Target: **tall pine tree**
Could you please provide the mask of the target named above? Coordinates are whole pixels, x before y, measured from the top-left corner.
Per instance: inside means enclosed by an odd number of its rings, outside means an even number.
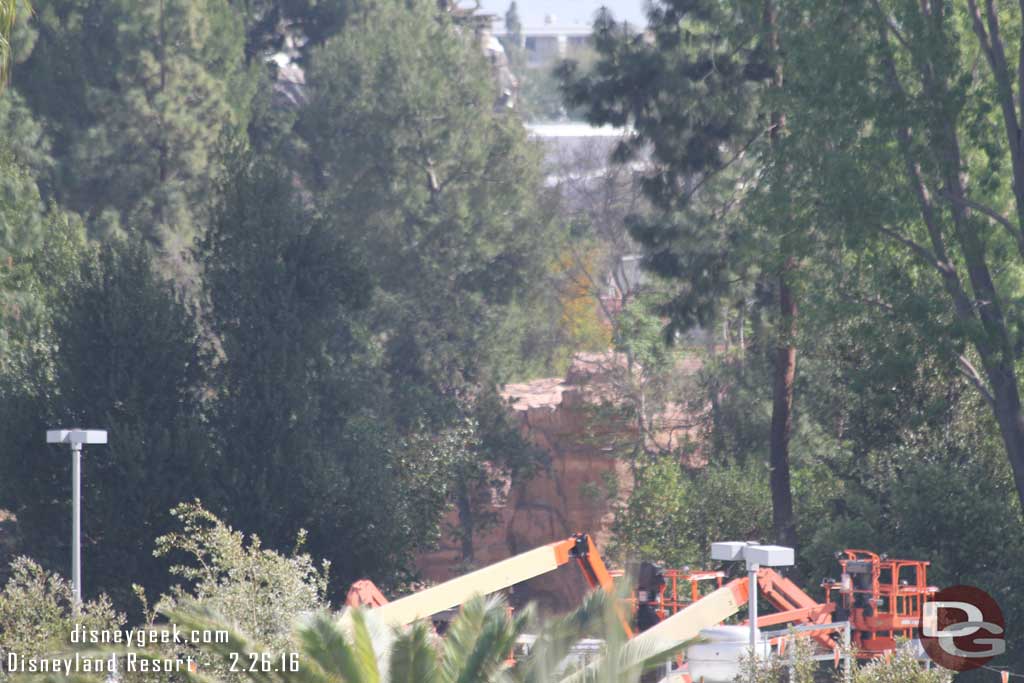
[[[196,234],[195,208],[205,203],[216,168],[215,153],[220,137],[231,128],[245,127],[257,73],[244,66],[244,23],[226,0],[125,0],[94,5],[86,0],[56,0],[39,6],[38,43],[16,84],[33,108],[55,130],[55,153],[70,160],[58,172],[54,190],[58,199],[84,216],[94,236],[133,230],[162,252],[173,273],[185,274],[182,254]]]
[[[785,185],[784,167],[772,167],[771,150],[784,125],[784,115],[772,110],[773,92],[783,85],[778,41],[777,12],[774,0],[742,0],[726,3],[683,0],[665,0],[650,6],[648,37],[635,35],[604,12],[595,23],[595,43],[600,59],[588,71],[569,61],[559,69],[568,104],[584,107],[589,122],[631,127],[634,132],[616,151],[619,162],[650,152],[652,170],[643,182],[645,193],[661,211],[652,219],[632,219],[632,233],[645,247],[648,267],[678,282],[677,295],[663,311],[670,316],[669,332],[716,324],[734,307],[739,307],[742,321],[747,299],[757,290],[770,292],[779,304],[774,340],[755,339],[759,345],[774,346],[773,405],[769,454],[776,538],[792,546],[796,541],[789,467],[796,357],[796,303],[793,282],[801,238],[777,189]],[[756,188],[777,199],[761,203],[765,214],[738,213]]]
[[[518,358],[527,330],[507,324],[543,283],[556,238],[544,206],[539,154],[518,119],[495,111],[493,82],[475,36],[427,0],[408,3],[381,2],[352,17],[345,31],[314,53],[310,77],[311,101],[299,125],[314,153],[311,183],[322,194],[333,223],[365,261],[379,293],[367,324],[382,341],[393,415],[405,430],[455,431],[478,418],[486,398]],[[479,467],[465,467],[460,499],[472,501]],[[507,461],[529,458],[521,447],[503,449]],[[471,505],[465,505],[463,526],[473,527]],[[477,447],[478,466],[487,449]]]

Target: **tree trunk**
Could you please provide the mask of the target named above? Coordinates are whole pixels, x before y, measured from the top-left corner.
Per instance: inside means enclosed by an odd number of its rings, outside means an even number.
[[[794,519],[789,460],[789,445],[792,427],[793,391],[796,369],[796,357],[797,305],[787,279],[788,275],[796,266],[796,260],[787,247],[787,240],[782,238],[779,249],[787,256],[778,277],[780,314],[778,338],[774,368],[773,397],[770,442],[770,484],[773,512],[773,527],[777,542],[794,548],[797,543]],[[764,39],[774,64],[771,88],[781,88],[783,84],[783,70],[780,54],[777,8],[774,0],[764,0],[763,11]],[[774,110],[771,114],[772,126],[770,136],[772,144],[776,144],[786,124],[785,113]]]
[[[456,508],[459,522],[462,562],[467,565],[473,565],[475,558],[474,540],[473,536],[475,523],[472,496],[469,485],[464,482],[460,482],[456,499]]]
[[[797,327],[797,306],[784,272],[779,276],[780,332],[774,367],[773,400],[770,441],[770,482],[773,510],[773,528],[778,542],[795,548],[796,541],[789,461],[789,445],[792,426],[793,392],[796,369],[796,349],[794,339]]]

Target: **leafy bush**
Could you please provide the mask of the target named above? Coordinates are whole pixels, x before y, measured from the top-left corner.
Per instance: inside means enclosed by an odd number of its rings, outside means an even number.
[[[806,637],[794,640],[788,660],[775,657],[754,662],[748,658],[742,662],[740,675],[736,679],[737,683],[847,683],[952,683],[952,672],[940,668],[926,669],[909,648],[901,646],[891,657],[875,659],[862,664],[854,658],[849,677],[842,668],[834,669],[830,663],[819,665],[811,659],[812,647]]]
[[[0,658],[5,664],[0,667],[0,682],[11,680],[5,669],[8,653],[15,653],[24,658],[40,656],[49,653],[65,651],[70,647],[73,628],[77,624],[87,630],[98,629],[107,630],[120,628],[125,620],[124,615],[115,612],[108,598],[104,595],[93,601],[85,602],[78,617],[73,617],[73,596],[71,584],[56,574],[47,571],[28,557],[18,557],[11,564],[11,575],[0,594]]]
[[[674,457],[638,462],[635,485],[629,500],[617,513],[614,525],[615,538],[609,547],[610,553],[618,557],[663,562],[668,566],[703,565],[707,563],[711,543],[726,538],[760,539],[769,537],[771,527],[771,500],[768,494],[768,473],[764,466],[754,460],[744,465],[711,466],[696,472],[685,471]]]
[[[891,658],[874,660],[867,664],[857,667],[853,677],[853,683],[950,683],[952,679],[952,672],[944,669],[924,669],[907,648],[900,648]]]
[[[318,568],[309,555],[300,552],[305,538],[305,532],[299,532],[294,553],[288,557],[262,547],[259,537],[251,535],[247,543],[244,535],[228,526],[196,501],[176,506],[171,514],[182,524],[182,529],[156,539],[156,556],[169,556],[185,552],[189,563],[172,565],[170,572],[192,584],[190,589],[179,584],[156,602],[155,611],[160,612],[188,609],[204,609],[220,615],[232,625],[273,648],[282,649],[290,645],[291,626],[296,617],[324,608],[329,566],[326,561]]]

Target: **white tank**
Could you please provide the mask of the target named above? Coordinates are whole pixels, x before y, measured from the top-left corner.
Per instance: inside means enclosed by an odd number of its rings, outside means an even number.
[[[695,683],[732,683],[741,673],[740,665],[741,659],[749,656],[750,642],[749,626],[719,626],[701,629],[699,636],[706,641],[691,646],[685,651],[690,676]],[[758,630],[757,639],[756,656],[760,659],[766,659],[770,652],[770,646],[767,640],[762,639]]]

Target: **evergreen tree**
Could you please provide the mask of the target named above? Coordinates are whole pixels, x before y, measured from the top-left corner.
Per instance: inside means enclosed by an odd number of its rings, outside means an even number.
[[[519,15],[517,3],[513,0],[510,4],[505,15],[505,28],[507,36],[506,50],[510,47],[520,48],[522,41],[522,31],[523,27]]]
[[[96,2],[89,0],[46,0],[35,5],[35,13],[27,26],[36,34],[32,51],[13,73],[13,88],[23,96],[38,119],[44,122],[53,139],[55,156],[65,161],[58,170],[58,195],[63,201],[73,180],[67,158],[73,142],[84,130],[98,122],[98,114],[91,109],[86,94],[93,88],[113,89],[116,84],[112,68],[118,63],[116,17],[121,7],[118,3]]]
[[[0,395],[7,395],[16,386],[21,387],[30,382],[28,369],[35,345],[41,343],[40,320],[45,314],[31,260],[38,254],[50,225],[32,175],[22,166],[16,162],[12,153],[0,146],[0,377],[5,385]],[[6,102],[0,101],[0,110]]]
[[[211,158],[220,134],[233,122],[230,94],[230,74],[241,61],[240,25],[231,18],[230,8],[184,0],[158,0],[144,3],[127,3],[117,21],[117,44],[120,58],[114,69],[114,89],[94,89],[86,97],[100,121],[84,133],[72,151],[79,181],[76,194],[83,207],[112,208],[123,225],[139,230],[148,239],[174,257],[190,244],[194,234],[193,207],[202,203],[215,168]]]
[[[105,591],[126,605],[132,580],[158,588],[166,586],[166,574],[152,555],[153,535],[168,531],[170,507],[184,499],[213,496],[217,479],[216,455],[206,430],[202,404],[205,361],[194,313],[182,302],[181,295],[157,274],[144,244],[111,243],[96,251],[85,246],[79,237],[54,231],[33,265],[38,272],[47,274],[56,259],[79,266],[44,276],[51,321],[52,357],[35,362],[39,376],[33,385],[15,394],[4,405],[2,463],[3,497],[17,515],[28,553],[54,567],[63,567],[68,556],[70,479],[66,453],[39,445],[43,431],[56,425],[82,425],[106,428],[112,436],[109,445],[89,451],[83,473],[83,548],[87,594]]]
[[[165,254],[173,273],[187,274],[181,256],[196,234],[195,207],[203,205],[216,170],[215,153],[220,136],[233,127],[245,127],[256,72],[247,71],[243,60],[244,36],[241,20],[226,0],[151,0],[93,4],[78,0],[57,0],[39,8],[39,39],[18,86],[38,114],[54,124],[57,154],[68,157],[57,177],[56,196],[69,207],[84,214],[94,236],[134,229]]]
[[[38,119],[33,115],[23,97],[15,89],[9,89],[0,100],[0,134],[3,138],[2,146],[5,154],[9,154],[14,162],[25,169],[30,175],[43,197],[47,197],[52,172],[57,164],[51,153],[51,142],[49,136]]]
[[[316,155],[314,184],[325,192],[330,214],[364,259],[381,293],[373,325],[387,334],[387,362],[399,379],[394,388],[406,420],[425,414],[437,417],[470,393],[470,387],[484,385],[500,376],[502,360],[492,353],[502,318],[515,303],[535,287],[546,265],[550,227],[541,210],[539,160],[519,121],[492,112],[493,96],[486,65],[476,46],[428,1],[407,6],[384,2],[357,18],[349,29],[316,53],[311,78],[313,97],[300,125]],[[424,391],[444,399],[448,406],[423,400]]]
[[[305,58],[309,51],[318,46],[341,30],[348,15],[357,4],[351,0],[336,0],[332,2],[319,2],[315,0],[245,0],[235,5],[243,14],[246,32],[246,56],[248,60],[257,60],[283,48],[289,38]]]
[[[633,127],[636,132],[618,149],[618,161],[633,160],[650,146],[653,170],[643,182],[646,195],[661,212],[649,219],[632,218],[632,234],[645,248],[649,268],[680,283],[678,294],[662,311],[670,316],[669,339],[675,331],[716,324],[734,307],[744,310],[755,289],[770,292],[779,306],[773,340],[757,339],[762,346],[775,346],[769,455],[776,538],[790,546],[796,543],[789,459],[796,366],[797,306],[794,277],[808,250],[807,225],[790,212],[786,166],[773,164],[774,145],[782,134],[786,118],[774,107],[782,79],[776,2],[769,0],[726,3],[667,0],[649,8],[651,40],[640,39],[604,12],[594,25],[599,61],[586,71],[571,61],[559,68],[568,103],[584,107],[590,123]],[[759,210],[737,211],[753,205],[749,198],[755,190],[762,194]]]
[[[479,404],[518,361],[527,328],[511,329],[505,324],[542,284],[557,238],[545,213],[537,150],[527,142],[521,122],[493,111],[493,89],[486,64],[475,42],[432,2],[421,0],[409,4],[382,2],[351,18],[347,29],[314,54],[311,102],[299,124],[314,155],[312,184],[326,196],[326,210],[368,267],[379,293],[368,322],[382,340],[392,413],[403,429],[444,432],[478,420]],[[478,471],[470,466],[456,482],[459,500],[474,499]],[[462,506],[462,536],[468,539],[477,528],[468,506]],[[521,447],[502,452],[514,460],[531,460],[530,450]],[[470,446],[479,460],[488,457],[482,449]],[[513,465],[494,457],[493,463]]]
[[[436,537],[447,491],[444,459],[431,453],[431,444],[404,444],[392,428],[383,404],[375,349],[357,316],[369,306],[371,283],[348,241],[312,210],[274,159],[233,153],[229,171],[221,182],[210,226],[198,249],[209,297],[207,320],[223,355],[215,372],[216,402],[213,421],[227,466],[219,483],[227,499],[226,514],[234,525],[255,529],[270,547],[289,547],[299,529],[308,529],[310,550],[331,560],[333,579],[341,585],[368,574],[384,584],[408,571],[413,552]]]

